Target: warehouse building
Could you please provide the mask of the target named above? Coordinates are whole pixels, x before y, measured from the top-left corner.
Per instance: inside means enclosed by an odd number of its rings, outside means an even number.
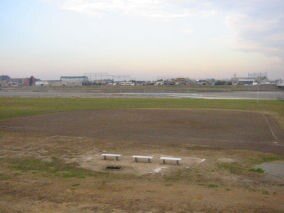
[[[67,86],[82,86],[84,82],[87,82],[88,81],[88,77],[84,76],[62,76],[60,79],[62,83],[62,85]]]

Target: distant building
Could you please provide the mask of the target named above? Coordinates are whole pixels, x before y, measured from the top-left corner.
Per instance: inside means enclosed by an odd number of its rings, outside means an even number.
[[[228,80],[216,80],[214,83],[215,86],[221,86],[228,85],[232,85],[232,81]]]
[[[232,80],[232,84],[235,85],[243,85],[247,86],[254,85],[258,85],[258,83],[254,77],[234,77]]]
[[[280,88],[284,88],[284,80],[280,79],[281,80],[277,80],[276,85],[276,86]]]
[[[63,76],[59,79],[62,81],[69,82],[79,82],[88,81],[88,77],[84,76]]]
[[[214,86],[215,82],[215,79],[200,79],[202,80],[198,80],[195,82],[199,85],[204,86]]]
[[[0,87],[7,87],[9,85],[10,77],[6,75],[0,75]]]
[[[90,82],[89,82],[86,84],[83,85],[111,85],[115,82],[111,79],[103,79],[101,80],[97,80]]]
[[[9,86],[16,87],[23,86],[26,79],[27,78],[11,78],[9,82]]]
[[[9,81],[10,79],[11,78],[7,75],[0,75],[0,81]]]
[[[154,85],[156,86],[160,86],[164,85],[164,80],[160,79],[161,80],[157,80]]]
[[[146,84],[146,82],[144,81],[135,81],[135,85],[138,86],[145,86]]]
[[[120,84],[118,85],[125,86],[135,86],[135,83],[131,81],[123,81],[118,83]]]
[[[194,85],[194,81],[190,80],[192,79],[186,78],[176,78],[171,80],[176,84],[174,85],[180,85],[187,86],[185,85],[189,86]]]
[[[62,85],[67,86],[81,86],[86,82],[88,81],[88,77],[84,76],[62,76],[60,79],[62,83]]]
[[[36,81],[39,80],[32,76],[29,78],[24,79],[24,86],[34,86]]]
[[[232,80],[233,85],[248,85],[246,86],[253,85],[266,84],[270,84],[270,81],[268,80],[267,73],[248,73],[248,77],[237,77],[235,74]]]
[[[63,85],[62,82],[63,81],[57,80],[48,80],[45,82],[47,82],[49,86],[54,87],[58,87]]]

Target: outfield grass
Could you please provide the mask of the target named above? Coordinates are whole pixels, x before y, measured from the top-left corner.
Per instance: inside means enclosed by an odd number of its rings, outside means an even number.
[[[79,178],[83,178],[87,176],[92,176],[93,174],[91,171],[80,168],[77,165],[73,164],[67,164],[63,162],[64,161],[58,159],[54,159],[50,162],[40,161],[42,160],[36,159],[24,159],[20,158],[22,159],[15,159],[11,160],[12,166],[15,169],[23,172],[30,171],[34,172],[50,174],[66,178],[70,178],[74,177]]]
[[[121,109],[144,108],[170,108],[193,109],[224,109],[243,110],[265,112],[271,113],[275,115],[284,127],[284,100],[263,100],[259,101],[249,100],[216,100],[194,99],[162,99],[120,98],[97,98],[93,99],[79,98],[0,98],[0,120],[23,116],[65,111],[82,110],[105,109]]]

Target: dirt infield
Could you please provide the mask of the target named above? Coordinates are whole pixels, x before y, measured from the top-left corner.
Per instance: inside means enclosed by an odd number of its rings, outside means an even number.
[[[252,112],[208,110],[138,110],[107,110],[64,112],[12,119],[7,121],[0,122],[0,130],[23,132],[30,134],[35,134],[67,136],[81,136],[95,138],[99,140],[118,142],[123,141],[131,143],[155,144],[159,145],[164,144],[170,145],[179,144],[185,144],[199,146],[206,146],[222,148],[235,148],[256,150],[284,154],[283,137],[283,131],[270,116]]]

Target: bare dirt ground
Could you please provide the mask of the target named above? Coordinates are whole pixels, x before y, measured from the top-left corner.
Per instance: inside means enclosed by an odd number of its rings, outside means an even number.
[[[174,110],[102,110],[96,111],[67,112],[13,119],[1,123],[0,146],[0,212],[283,212],[284,178],[272,179],[261,171],[253,170],[255,164],[281,158],[283,152],[277,152],[272,146],[274,139],[271,129],[279,140],[278,150],[281,144],[282,131],[273,119],[258,113],[230,111]],[[183,158],[181,166],[163,165],[159,160],[159,156],[176,156]],[[143,155],[154,155],[153,163],[135,163],[131,157],[136,154]],[[105,152],[118,153],[123,155],[120,161],[102,160],[100,155]],[[121,170],[113,171],[107,170],[106,166],[121,166]],[[254,151],[262,149],[267,152],[272,151],[278,155]]]
[[[29,133],[33,134],[69,136],[89,137],[107,141],[117,141],[118,146],[121,141],[129,143],[162,145],[163,144],[182,144],[206,146],[222,148],[232,148],[256,150],[284,154],[284,134],[282,130],[274,119],[267,115],[252,112],[207,110],[152,110],[107,110],[87,111],[65,112],[12,119],[8,121],[0,122],[0,130]]]
[[[249,172],[249,162],[271,157],[272,155],[249,151],[213,149],[200,147],[190,148],[185,145],[172,146],[168,145],[142,145],[123,143],[119,147],[114,143],[83,137],[49,136],[33,136],[20,133],[13,134],[6,133],[1,136],[0,145],[0,212],[280,212],[284,210],[283,201],[284,192],[283,187],[284,179],[274,180],[267,179],[266,175],[253,172]],[[174,165],[163,165],[156,158],[162,156],[178,156],[183,158],[182,164],[178,166]],[[153,163],[135,163],[130,157],[134,154],[152,154],[156,157]],[[103,161],[99,155],[106,150],[110,152],[117,152],[123,155],[122,161]],[[114,171],[108,171],[104,168],[109,165],[122,166],[122,170]],[[76,168],[87,168],[84,172],[66,168],[72,161]],[[64,160],[64,164],[51,163],[56,159]],[[89,171],[96,171],[90,175]],[[55,171],[58,166],[60,171]]]

